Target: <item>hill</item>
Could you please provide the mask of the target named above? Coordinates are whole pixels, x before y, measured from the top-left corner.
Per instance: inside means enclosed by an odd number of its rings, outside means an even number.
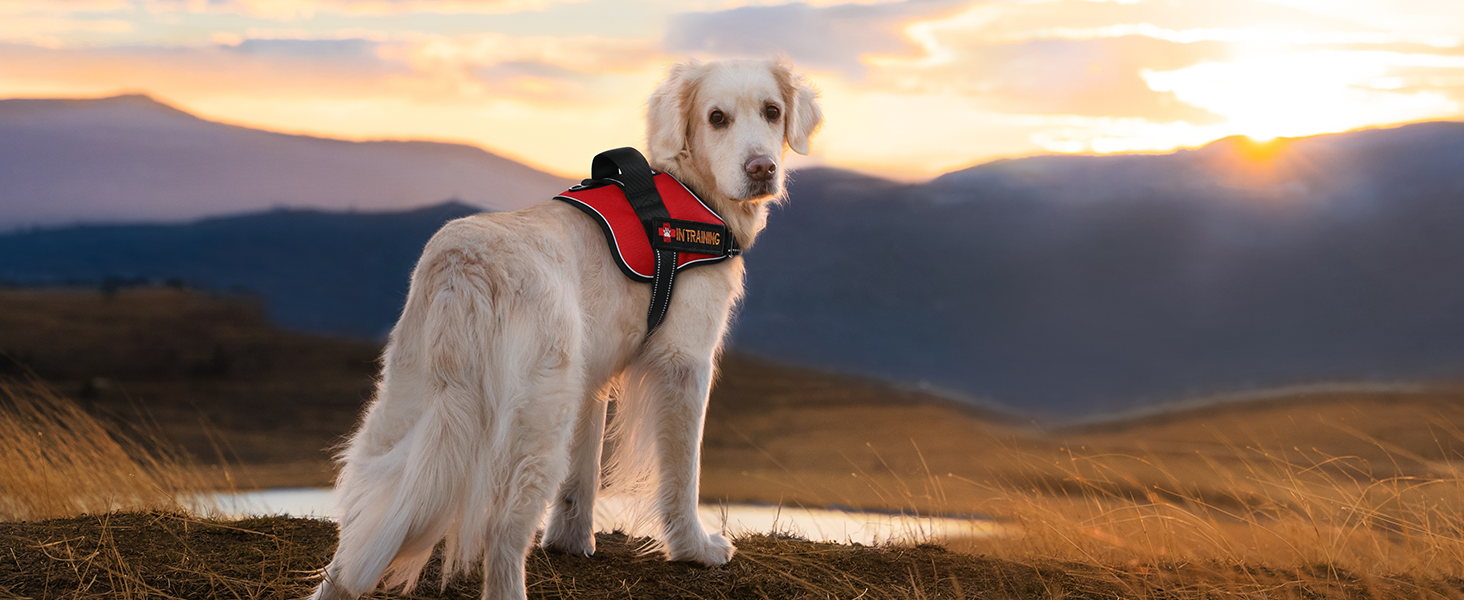
[[[143,96],[132,95],[90,100],[0,99],[0,182],[0,232],[25,227],[89,223],[177,221],[285,207],[342,210],[400,210],[455,200],[490,209],[510,210],[538,202],[568,186],[570,182],[468,145],[407,141],[356,142],[276,133],[207,121]]]
[[[85,282],[94,286],[172,280],[215,291],[246,291],[265,299],[270,319],[293,330],[376,339],[383,338],[401,312],[415,261],[431,235],[448,220],[481,212],[477,208],[456,202],[403,212],[379,213],[333,213],[303,210],[279,210],[242,216],[214,218],[183,225],[98,225],[0,235],[0,281],[54,284]]]
[[[1093,415],[1178,398],[1319,381],[1405,381],[1459,378],[1464,367],[1464,242],[1464,170],[1464,123],[1426,123],[1256,145],[1230,138],[1196,150],[1149,156],[1047,156],[1001,161],[950,174],[924,184],[904,185],[841,171],[807,170],[795,173],[790,202],[777,210],[748,260],[747,296],[733,338],[734,347],[773,359],[931,385],[1023,411]]]
[[[1043,156],[985,164],[920,184],[902,184],[831,168],[795,172],[788,202],[775,209],[767,229],[748,253],[747,295],[732,331],[731,348],[773,361],[884,379],[1022,413],[1069,417],[1117,412],[1182,399],[1320,382],[1345,383],[1443,381],[1464,378],[1464,237],[1464,174],[1464,123],[1421,124],[1259,144],[1230,138],[1196,150],[1149,156]],[[292,329],[373,338],[388,330],[399,312],[410,267],[435,226],[474,208],[451,204],[405,213],[282,211],[173,225],[64,227],[0,236],[0,281],[43,283],[176,278],[207,289],[247,288],[265,298],[271,318]]]

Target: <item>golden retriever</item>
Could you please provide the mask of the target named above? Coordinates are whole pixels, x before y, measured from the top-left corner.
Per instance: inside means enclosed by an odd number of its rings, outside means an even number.
[[[435,546],[444,539],[444,577],[468,570],[482,557],[485,599],[525,598],[524,561],[548,503],[555,500],[541,544],[555,552],[594,553],[593,505],[599,487],[608,398],[618,403],[610,434],[616,445],[619,480],[653,485],[662,547],[669,559],[717,566],[730,560],[735,550],[727,538],[703,530],[697,515],[700,441],[706,407],[722,338],[743,289],[743,260],[738,257],[678,274],[676,291],[662,325],[646,337],[651,285],[631,281],[615,266],[601,229],[592,219],[564,202],[549,202],[515,212],[477,215],[449,222],[429,241],[415,269],[403,313],[390,335],[374,400],[339,457],[340,543],[314,598],[358,598],[385,577],[387,585],[412,589]],[[788,147],[804,155],[823,118],[813,89],[784,63],[757,61],[690,62],[674,65],[647,103],[648,162],[675,176],[722,216],[743,248],[751,247],[766,220],[769,204],[784,195],[783,155]]]

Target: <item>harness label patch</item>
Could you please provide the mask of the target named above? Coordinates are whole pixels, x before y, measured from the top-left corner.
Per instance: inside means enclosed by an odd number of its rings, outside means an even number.
[[[664,249],[699,254],[722,255],[726,253],[727,230],[725,226],[692,221],[686,221],[671,219],[657,219],[653,231],[652,246],[657,249]]]

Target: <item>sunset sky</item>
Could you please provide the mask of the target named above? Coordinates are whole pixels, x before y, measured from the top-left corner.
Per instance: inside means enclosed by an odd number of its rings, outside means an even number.
[[[92,97],[139,91],[207,118],[279,131],[356,139],[430,139],[466,142],[569,177],[582,177],[594,152],[642,142],[644,100],[669,63],[688,58],[787,56],[821,88],[827,124],[805,163],[827,164],[912,180],[997,158],[1051,152],[1168,151],[1238,134],[1260,139],[1334,132],[1375,125],[1464,117],[1464,0],[1062,0],[782,4],[717,0],[628,2],[536,0],[0,0],[0,97]]]

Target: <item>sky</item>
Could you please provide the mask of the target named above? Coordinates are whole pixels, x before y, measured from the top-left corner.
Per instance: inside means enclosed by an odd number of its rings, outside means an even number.
[[[1464,119],[1464,0],[1066,0],[837,2],[520,0],[0,0],[0,97],[94,97],[140,92],[206,118],[277,131],[353,139],[429,139],[472,144],[566,177],[581,178],[595,152],[644,142],[644,101],[670,64],[685,59],[786,57],[820,89],[826,123],[809,156],[792,164],[846,167],[897,179],[916,180],[995,159],[1045,153],[1167,152],[1237,134],[1267,140],[1426,120]]]

